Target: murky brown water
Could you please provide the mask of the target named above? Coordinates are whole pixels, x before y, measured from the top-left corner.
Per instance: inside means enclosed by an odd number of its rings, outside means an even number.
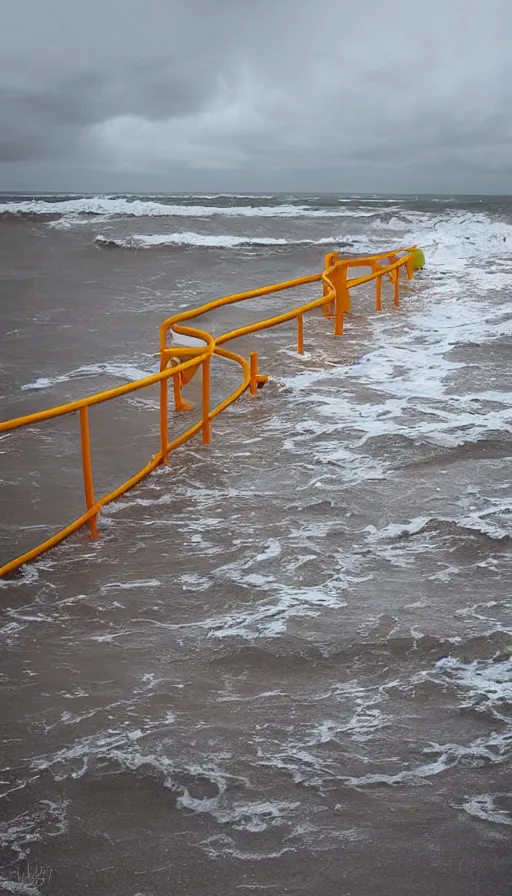
[[[426,247],[427,269],[404,291],[401,310],[375,314],[370,294],[357,294],[344,338],[336,340],[320,314],[305,321],[305,358],[296,356],[294,325],[239,342],[242,351],[256,347],[270,382],[253,400],[246,396],[214,423],[212,447],[195,442],[104,513],[98,541],[79,534],[0,586],[2,657],[2,765],[0,797],[1,892],[66,896],[155,896],[255,892],[381,896],[509,896],[511,889],[512,599],[510,468],[512,417],[510,371],[512,267],[500,244],[510,228],[507,208],[423,206],[412,201],[400,211],[352,219],[218,217],[179,222],[183,231],[288,238],[289,245],[108,251],[93,245],[98,231],[116,239],[178,230],[174,220],[118,218],[54,229],[41,217],[0,218],[2,325],[0,365],[4,390],[4,418],[50,406],[152,371],[160,321],[179,308],[230,292],[318,270],[329,245],[291,245],[311,231],[315,240],[358,232],[379,247],[417,241]],[[0,559],[8,560],[83,510],[77,419],[65,418],[0,440]],[[158,449],[157,392],[148,391],[91,411],[96,492],[101,493],[128,477]],[[215,314],[208,321],[216,333],[295,301],[287,294]],[[218,363],[213,368],[213,395],[220,399],[237,383],[238,371]],[[195,417],[170,418],[173,433]]]

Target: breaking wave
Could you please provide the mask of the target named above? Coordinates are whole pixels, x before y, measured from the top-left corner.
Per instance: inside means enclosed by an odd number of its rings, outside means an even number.
[[[22,391],[34,391],[46,389],[62,383],[66,383],[70,380],[96,376],[109,376],[130,382],[150,376],[155,370],[145,370],[131,363],[123,362],[106,362],[102,363],[81,366],[67,373],[50,377],[38,377],[33,381],[22,386]]]
[[[315,240],[304,239],[292,240],[283,238],[265,237],[252,237],[229,235],[208,235],[187,231],[165,234],[156,234],[150,235],[134,234],[124,238],[113,238],[99,235],[94,239],[97,245],[104,248],[145,249],[168,247],[193,247],[223,249],[232,249],[244,247],[270,247],[308,245],[335,245],[347,248],[357,245],[358,251],[363,251],[367,244],[366,240],[362,239],[342,237],[327,237]]]
[[[83,198],[54,201],[35,199],[0,203],[0,214],[24,215],[69,216],[82,215],[116,217],[193,217],[208,218],[216,216],[271,218],[279,217],[288,218],[339,218],[350,217],[371,218],[378,214],[378,210],[365,209],[361,210],[336,207],[322,208],[315,208],[302,204],[287,203],[280,205],[233,205],[219,206],[176,204],[144,199],[133,199],[97,196],[92,198]]]

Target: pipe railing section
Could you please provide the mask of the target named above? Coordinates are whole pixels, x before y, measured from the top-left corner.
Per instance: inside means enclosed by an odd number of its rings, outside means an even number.
[[[297,353],[304,354],[304,314],[321,308],[325,317],[334,320],[334,335],[343,335],[344,317],[351,309],[350,290],[374,280],[376,284],[375,302],[377,311],[382,310],[382,278],[387,275],[394,287],[394,306],[399,306],[400,286],[400,269],[405,267],[409,280],[424,261],[421,251],[414,247],[364,257],[340,259],[337,253],[326,254],[323,272],[224,297],[170,317],[161,324],[159,346],[160,371],[150,376],[79,400],[0,423],[0,433],[49,421],[64,415],[79,413],[83,484],[86,509],[83,514],[42,543],[0,567],[0,577],[6,576],[49,550],[85,525],[89,526],[91,538],[98,537],[98,516],[102,508],[118,498],[145,478],[160,465],[168,463],[170,453],[200,433],[205,446],[211,443],[211,422],[247,390],[253,397],[268,378],[258,372],[258,352],[251,352],[248,360],[241,355],[222,346],[235,339],[294,320],[297,324]],[[160,448],[144,467],[112,491],[98,498],[95,494],[91,454],[89,408],[155,385],[160,387]],[[216,337],[189,322],[211,311],[241,302],[308,285],[321,282],[323,291],[320,297],[287,311],[227,332]],[[169,379],[173,381],[174,404],[176,413],[193,407],[183,398],[182,389],[201,368],[201,419],[169,442]],[[213,356],[238,364],[242,373],[241,384],[216,406],[211,409],[211,360]],[[370,273],[359,277],[349,277],[350,271],[359,267],[370,267]],[[177,344],[174,340],[178,335],[194,340],[190,345]]]

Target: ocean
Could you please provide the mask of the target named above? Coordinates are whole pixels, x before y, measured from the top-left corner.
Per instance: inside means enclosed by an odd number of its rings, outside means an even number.
[[[0,362],[3,420],[41,410],[156,372],[159,326],[171,314],[229,294],[323,270],[325,252],[360,255],[419,244],[427,266],[402,288],[400,308],[393,308],[392,285],[385,286],[382,313],[376,313],[373,284],[354,291],[342,338],[319,312],[304,320],[305,354],[297,355],[295,323],[236,340],[234,351],[257,351],[269,383],[252,398],[246,395],[213,422],[211,447],[196,440],[171,454],[170,463],[103,511],[96,541],[83,531],[0,583],[1,671],[0,892],[38,896],[218,896],[256,892],[284,896],[510,896],[512,889],[512,554],[511,477],[512,431],[512,199],[505,197],[246,195],[0,195]],[[76,415],[0,435],[0,565],[29,549],[84,512],[79,423]],[[90,410],[95,493],[103,494],[139,470],[159,448],[158,390],[154,386]],[[205,323],[215,335],[320,295],[315,284],[212,312]],[[212,363],[213,400],[220,400],[240,382],[238,369]],[[170,417],[171,437],[199,418],[197,409]],[[193,379],[184,396],[198,403],[200,386]]]

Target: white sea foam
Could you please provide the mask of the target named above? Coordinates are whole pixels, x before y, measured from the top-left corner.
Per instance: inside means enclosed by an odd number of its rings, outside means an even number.
[[[211,585],[210,579],[197,573],[189,573],[179,576],[178,580],[185,591],[204,591],[209,589]]]
[[[499,718],[503,719],[502,710],[512,706],[512,657],[505,659],[487,660],[479,659],[466,663],[453,656],[448,656],[437,661],[436,668],[443,673],[443,677],[453,682],[464,694],[461,706],[468,708],[487,709],[499,714]]]
[[[145,590],[159,587],[163,584],[159,580],[155,579],[148,579],[146,580],[135,580],[127,582],[118,582],[118,581],[106,584],[101,586],[100,593],[104,594],[114,590],[128,590],[141,589]]]
[[[480,533],[493,540],[500,541],[510,536],[510,525],[505,529],[497,524],[489,524],[482,520],[478,514],[473,514],[469,517],[452,517],[446,516],[417,518],[408,523],[398,524],[393,523],[380,529],[370,524],[365,530],[365,537],[373,555],[385,561],[395,568],[404,568],[414,565],[418,559],[426,555],[434,556],[436,551],[444,554],[446,547],[446,538],[455,538],[459,532],[461,537],[467,535],[467,530]],[[452,564],[446,564],[444,568],[428,577],[432,581],[449,582],[453,577],[460,574],[460,569]],[[451,527],[443,532],[443,524]]]
[[[206,813],[212,815],[218,823],[223,825],[228,824],[235,829],[248,831],[254,833],[259,833],[271,827],[276,827],[285,823],[289,814],[299,807],[299,802],[277,801],[268,800],[253,802],[236,802],[229,805],[223,805],[219,797],[197,799],[190,796],[188,789],[184,787],[184,792],[177,800],[177,806],[202,814]]]
[[[496,799],[502,796],[510,798],[510,794],[483,794],[466,799],[460,808],[472,816],[491,823],[508,826],[512,825],[512,813],[504,810],[496,806]]]
[[[63,216],[90,215],[133,217],[194,217],[207,218],[215,216],[273,218],[277,217],[288,218],[343,218],[347,217],[368,218],[374,215],[374,211],[339,208],[312,208],[306,205],[286,203],[279,205],[242,205],[218,206],[174,204],[142,199],[132,199],[98,196],[93,198],[84,198],[70,199],[58,202],[40,199],[34,200],[13,201],[0,203],[0,214],[39,215],[59,215]]]
[[[116,361],[87,365],[83,365],[67,373],[50,377],[39,377],[31,383],[26,384],[21,387],[22,391],[27,391],[47,389],[59,384],[68,382],[71,380],[97,376],[109,376],[131,382],[150,376],[155,373],[155,369],[150,370],[139,367],[128,361]]]
[[[334,579],[325,585],[314,588],[300,587],[292,588],[276,582],[272,576],[246,572],[244,563],[238,564],[234,563],[214,571],[215,578],[222,580],[228,578],[241,584],[254,598],[248,606],[190,623],[161,623],[153,620],[153,625],[176,630],[205,631],[208,638],[221,639],[233,637],[240,637],[250,641],[262,638],[277,638],[286,631],[289,624],[294,619],[319,617],[325,610],[338,610],[347,606],[347,602],[341,599],[339,595],[346,588],[343,579]]]
[[[454,347],[475,343],[480,344],[512,334],[512,322],[507,307],[493,296],[492,291],[512,286],[512,266],[504,249],[503,236],[512,240],[512,226],[479,213],[475,215],[443,212],[442,216],[428,216],[429,228],[425,228],[420,215],[410,230],[404,229],[404,221],[396,218],[397,231],[401,229],[400,243],[406,244],[416,242],[426,250],[427,266],[418,281],[402,296],[408,317],[394,314],[373,314],[371,318],[375,348],[360,357],[350,366],[309,371],[279,378],[284,386],[301,394],[302,401],[309,405],[314,387],[318,417],[339,421],[338,431],[347,434],[347,430],[361,432],[360,448],[369,439],[385,435],[396,435],[425,440],[441,446],[452,447],[484,438],[490,431],[512,433],[512,404],[510,394],[496,390],[474,391],[457,394],[454,384],[468,364],[449,355]],[[359,400],[354,400],[347,388],[347,377],[376,392],[380,400],[365,403],[363,414]],[[361,294],[356,289],[352,296],[353,309],[357,311]],[[312,444],[308,447],[316,453],[326,455],[329,449]],[[298,436],[287,437],[285,447],[292,448]],[[350,318],[345,335],[350,339]],[[336,427],[329,430],[336,436]]]
[[[355,682],[351,682],[342,689],[336,685],[334,693],[340,695],[343,691],[343,697],[353,702],[353,712],[348,721],[327,720],[315,725],[309,736],[305,738],[304,745],[309,748],[321,744],[326,744],[332,741],[337,742],[347,735],[356,742],[365,743],[371,740],[375,734],[390,724],[390,717],[378,707],[386,698],[385,692],[380,688],[363,688]]]
[[[169,759],[163,756],[155,757],[149,752],[143,753],[141,744],[153,731],[167,727],[169,723],[166,719],[151,723],[147,723],[144,727],[116,730],[99,731],[93,734],[78,739],[70,746],[62,748],[51,754],[34,758],[31,763],[31,769],[36,772],[51,771],[56,781],[65,780],[69,777],[76,779],[83,777],[87,773],[90,761],[100,759],[109,759],[132,771],[136,771],[146,765],[155,765],[166,777],[171,774],[173,767]]]
[[[256,237],[225,234],[225,235],[202,234],[188,231],[163,234],[133,234],[127,237],[112,237],[101,235],[96,236],[95,241],[98,246],[106,247],[132,249],[149,249],[161,247],[187,247],[211,249],[233,249],[247,247],[273,247],[309,245],[328,246],[340,246],[349,247],[360,252],[366,250],[371,251],[371,245],[365,237],[351,236],[343,234],[315,239],[296,239],[280,237]]]
[[[133,507],[142,507],[146,508],[163,505],[171,504],[175,499],[172,494],[165,493],[157,497],[152,498],[132,497],[119,500],[108,506],[108,512],[109,516],[121,512],[126,509]]]
[[[446,262],[451,266],[465,267],[468,261],[473,264],[483,257],[488,257],[508,260],[509,250],[508,243],[512,236],[512,225],[504,221],[498,220],[483,212],[444,211],[441,215],[420,218],[416,215],[412,223],[419,229],[429,218],[432,224],[422,243],[428,244],[431,251],[435,253],[435,260]]]
[[[18,637],[26,626],[27,625],[22,625],[18,622],[13,622],[5,623],[0,629],[0,637],[5,639],[5,640],[8,645],[12,645],[17,637]]]
[[[391,542],[409,540],[414,536],[426,533],[427,535],[439,528],[442,523],[452,524],[462,530],[467,529],[480,533],[498,541],[512,536],[512,520],[509,515],[511,508],[509,502],[490,501],[491,505],[478,510],[473,510],[468,514],[457,516],[440,515],[435,517],[421,516],[403,523],[391,523],[379,529],[372,525],[367,526],[365,530],[368,543]],[[498,520],[487,520],[494,515]]]
[[[334,828],[303,821],[294,825],[292,832],[285,837],[280,847],[264,849],[259,842],[252,851],[249,847],[240,848],[232,837],[223,834],[211,836],[200,844],[209,857],[216,859],[223,857],[230,857],[243,862],[249,861],[253,862],[279,858],[289,852],[295,852],[306,844],[311,851],[316,852],[339,850],[344,843],[350,843],[365,839],[365,832],[354,827],[345,829],[338,826]],[[273,891],[276,887],[280,892],[280,886],[276,884],[265,884],[246,883],[238,885],[237,889]]]
[[[486,623],[497,624],[496,616],[502,613],[512,626],[512,599],[503,599],[501,600],[492,600],[484,602],[480,602],[456,611],[457,616],[476,619]],[[496,571],[500,565],[500,561],[491,556],[487,560],[476,564],[478,568],[490,569]],[[512,627],[505,630],[512,634]]]
[[[241,237],[230,235],[215,235],[201,234],[188,231],[168,234],[156,234],[150,235],[134,234],[126,238],[110,238],[99,234],[94,241],[100,246],[125,248],[146,249],[158,247],[183,246],[210,248],[225,248],[229,249],[246,246],[281,246],[289,244],[285,238],[259,237]],[[310,241],[298,241],[305,243]]]
[[[18,816],[7,819],[7,814],[4,808],[4,817],[0,824],[0,845],[5,849],[10,849],[16,854],[18,861],[27,859],[31,844],[41,840],[42,836],[52,838],[66,833],[68,824],[67,819],[67,808],[69,803],[66,799],[54,802],[49,800],[39,800],[31,809]]]
[[[345,728],[346,732],[352,736],[356,741],[365,742],[373,738],[376,733],[390,724],[390,718],[375,705],[381,701],[381,695],[374,695],[373,697],[357,699],[355,712]]]
[[[267,590],[277,590],[277,597],[259,602],[245,610],[241,610],[210,618],[201,623],[202,627],[208,629],[209,636],[213,638],[242,637],[248,639],[277,637],[286,631],[289,622],[295,618],[316,617],[325,609],[340,609],[348,605],[331,590],[300,588],[293,589],[275,583],[269,578],[252,575],[244,578],[246,586]]]
[[[497,764],[507,760],[510,753],[510,740],[506,734],[492,733],[488,738],[481,737],[466,745],[452,743],[442,744],[433,744],[423,750],[424,755],[433,754],[438,757],[433,761],[424,763],[412,768],[405,768],[395,774],[377,773],[371,773],[361,776],[348,776],[341,778],[347,786],[358,788],[381,785],[394,786],[404,784],[416,784],[429,779],[457,766],[462,762],[466,763],[475,763],[479,765]]]
[[[252,852],[238,848],[233,838],[226,835],[221,834],[212,836],[201,842],[200,845],[210,858],[215,859],[228,856],[240,861],[266,861],[270,859],[275,859],[280,857],[288,852],[295,851],[296,846],[284,846],[278,849],[267,851],[260,848]],[[238,886],[251,888],[251,885],[242,885]],[[257,889],[261,889],[260,884]]]
[[[512,328],[512,322],[504,318],[504,308],[498,303],[484,303],[479,295],[472,303],[454,284],[455,295],[437,294],[433,285],[419,294],[420,307],[415,309],[412,299],[407,311],[407,321],[397,315],[373,315],[372,324],[376,348],[359,357],[351,366],[327,367],[279,377],[280,384],[294,393],[293,402],[301,401],[311,414],[311,389],[315,389],[316,419],[308,420],[301,433],[301,424],[297,424],[296,433],[285,441],[285,448],[292,448],[297,441],[308,441],[314,430],[345,434],[343,450],[351,450],[352,446],[347,444],[347,432],[361,433],[360,447],[369,439],[385,435],[395,435],[427,441],[440,446],[453,447],[484,438],[491,431],[512,433],[512,400],[509,393],[495,389],[467,391],[458,395],[453,387],[454,380],[468,364],[450,359],[450,352],[455,346],[490,340]],[[373,390],[378,400],[366,402],[362,413],[361,402],[353,399],[353,380]],[[327,454],[328,448],[313,445],[311,450]],[[357,292],[352,300],[357,309]]]
[[[277,539],[271,539],[268,543],[264,551],[257,555],[255,559],[258,563],[259,562],[270,559],[274,559],[278,557],[281,553],[281,545]]]
[[[0,887],[5,894],[13,894],[13,896],[42,896],[42,892],[39,888],[39,886],[32,882],[30,875],[25,879],[14,880],[0,876]]]
[[[134,729],[119,731],[104,731],[76,740],[74,744],[33,761],[32,768],[38,772],[50,770],[57,780],[64,780],[69,777],[80,778],[87,773],[91,762],[99,760],[117,763],[123,768],[135,772],[150,768],[162,775],[162,785],[177,794],[176,807],[201,814],[211,815],[220,825],[229,825],[232,829],[257,833],[286,823],[300,804],[296,802],[267,800],[233,800],[228,788],[229,781],[248,787],[247,779],[223,773],[212,761],[205,765],[191,764],[183,768],[161,750],[153,752],[149,746],[145,751],[141,742],[162,726],[161,722],[148,724],[144,729]],[[194,796],[186,780],[191,779],[207,781],[209,793],[205,796]],[[11,835],[14,841],[18,836],[18,829],[11,828]],[[170,720],[166,718],[162,722],[166,728]]]

